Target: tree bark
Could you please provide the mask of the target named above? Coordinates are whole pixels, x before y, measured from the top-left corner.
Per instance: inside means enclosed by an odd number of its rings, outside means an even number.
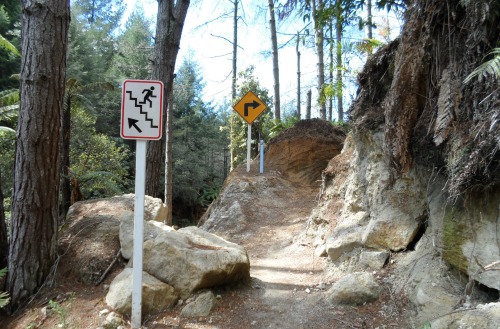
[[[185,19],[190,2],[189,0],[158,0],[157,26],[155,39],[153,65],[152,72],[152,79],[164,82],[164,95],[171,95],[176,60]],[[146,181],[145,194],[155,197],[160,197],[162,193],[161,184],[161,175],[163,163],[162,159],[166,140],[172,138],[172,136],[165,136],[160,141],[148,141],[146,160]],[[165,96],[163,99],[163,126],[166,127],[168,111],[168,101]]]
[[[326,121],[326,106],[325,101],[321,101],[322,98],[325,79],[324,70],[324,35],[323,24],[319,16],[323,9],[323,0],[311,0],[314,23],[315,37],[315,41],[317,57],[318,83],[318,89],[320,112],[320,118]]]
[[[60,169],[59,164],[59,148],[66,68],[66,53],[68,41],[69,16],[69,0],[22,0],[22,58],[20,78],[20,109],[18,121],[12,205],[11,238],[9,253],[8,289],[11,299],[11,310],[16,309],[43,284],[50,272],[56,257],[56,250],[58,215],[58,201]]]
[[[301,120],[301,81],[300,77],[301,73],[300,66],[300,56],[301,54],[299,50],[300,36],[298,31],[297,33],[296,49],[297,59],[297,118]]]
[[[277,39],[276,24],[275,19],[275,15],[274,0],[268,0],[269,5],[270,21],[271,38],[272,48],[273,66],[274,92],[274,106],[275,118],[277,121],[281,121],[280,106],[280,93],[279,70],[278,52]]]
[[[329,71],[328,69],[329,77],[329,82],[333,87],[333,71],[334,67],[333,56],[333,25],[332,21],[330,21],[329,26],[329,38],[330,40],[329,45]],[[328,98],[328,121],[332,121],[333,113],[333,95],[329,95]]]
[[[372,39],[373,37],[373,32],[372,34],[373,29],[372,16],[372,2],[371,0],[367,0],[367,26],[368,24],[367,31],[367,35],[368,39]]]

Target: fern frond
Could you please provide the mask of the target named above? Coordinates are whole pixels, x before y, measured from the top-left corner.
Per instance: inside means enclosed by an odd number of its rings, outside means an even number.
[[[478,67],[465,78],[464,83],[466,84],[476,77],[480,80],[484,77],[489,75],[496,79],[500,78],[500,46],[499,48],[495,48],[490,52],[489,52],[487,56],[493,55],[494,57],[492,59],[485,62]]]
[[[20,56],[20,54],[16,47],[1,35],[0,36],[0,48],[3,48],[10,52],[10,53]]]

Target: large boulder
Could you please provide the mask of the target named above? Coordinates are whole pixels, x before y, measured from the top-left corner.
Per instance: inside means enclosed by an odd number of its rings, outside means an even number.
[[[119,232],[119,236],[121,248],[121,253],[123,258],[128,259],[132,258],[133,250],[133,242],[134,222],[133,217],[129,217],[123,219],[120,223]],[[172,227],[156,221],[144,221],[144,240],[148,240],[155,239],[162,232],[176,231]]]
[[[77,202],[70,207],[67,216],[67,221],[70,222],[76,218],[81,217],[103,218],[102,219],[112,218],[120,221],[125,218],[133,217],[134,211],[135,194],[126,194],[107,198],[90,200]],[[161,199],[145,196],[144,219],[148,221],[151,220],[162,222],[166,219],[167,210]]]
[[[250,280],[250,262],[246,251],[243,247],[225,240],[213,234],[204,231],[196,227],[187,227],[176,231],[165,231],[158,229],[159,231],[155,238],[144,242],[143,270],[164,282],[170,284],[178,290],[182,298],[186,298],[191,293],[200,289]],[[128,265],[132,265],[133,257]]]
[[[159,280],[147,273],[143,271],[142,284],[142,311],[144,315],[154,314],[174,306],[179,298],[178,294],[173,287]],[[132,304],[132,296],[133,268],[125,268],[122,272],[115,277],[110,286],[109,291],[106,297],[106,303],[115,310],[121,313],[130,315]]]

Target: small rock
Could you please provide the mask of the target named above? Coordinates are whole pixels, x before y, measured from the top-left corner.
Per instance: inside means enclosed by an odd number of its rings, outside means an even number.
[[[118,326],[119,325],[123,324],[124,321],[122,317],[118,314],[114,312],[110,312],[112,313],[109,313],[107,317],[106,316],[105,324],[114,325]]]
[[[104,309],[99,312],[99,317],[101,317],[109,313],[111,311],[107,309]]]
[[[311,291],[308,287],[307,289],[306,287],[305,292],[309,294],[310,292],[311,294]]]

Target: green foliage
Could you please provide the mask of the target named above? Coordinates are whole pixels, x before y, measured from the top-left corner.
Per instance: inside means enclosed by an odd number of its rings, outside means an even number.
[[[75,107],[72,111],[72,134],[70,148],[70,172],[78,180],[80,189],[85,199],[92,198],[105,197],[121,193],[128,190],[131,184],[127,177],[128,173],[127,161],[129,157],[129,150],[125,145],[121,144],[121,140],[115,141],[109,137],[103,134],[97,133],[95,129],[95,117],[79,107]]]
[[[0,90],[4,90],[14,88],[18,83],[17,81],[10,79],[11,75],[19,71],[20,63],[20,58],[19,49],[20,39],[19,35],[21,2],[16,0],[3,0],[0,6]]]
[[[244,71],[240,72],[238,76],[237,99],[241,99],[248,91],[252,91],[268,107],[252,124],[252,135],[251,158],[255,157],[258,153],[258,140],[263,139],[266,143],[269,139],[269,131],[265,128],[273,124],[269,123],[273,120],[272,109],[271,109],[273,102],[268,90],[260,85],[259,81],[254,75],[254,67],[250,66]],[[230,147],[233,151],[234,159],[234,166],[244,162],[246,159],[247,128],[248,124],[233,111],[231,118],[233,121],[233,134],[230,138]]]
[[[20,56],[20,54],[16,47],[11,43],[4,37],[1,34],[0,37],[0,47],[17,56]]]
[[[269,139],[273,138],[280,134],[283,131],[294,126],[294,125],[301,120],[294,115],[287,115],[289,116],[284,116],[282,120],[278,121],[274,120],[269,122],[269,123],[266,127],[269,132],[269,136],[268,134]]]
[[[7,292],[0,292],[0,309],[6,306],[10,302],[10,298]],[[4,269],[0,269],[0,279],[4,277],[6,275],[7,271],[7,270],[5,267]]]
[[[69,322],[68,319],[69,308],[71,304],[75,298],[75,293],[71,293],[67,296],[69,296],[69,304],[68,306],[64,306],[59,303],[59,302],[51,300],[49,300],[49,303],[50,311],[56,314],[58,318],[59,322],[58,328],[63,328],[63,329],[71,327]]]
[[[497,79],[500,79],[500,47],[498,47],[489,52],[486,57],[493,56],[491,59],[483,63],[467,76],[464,82],[466,84],[476,77],[481,81],[483,77],[490,76]]]
[[[228,142],[225,133],[218,128],[223,124],[223,119],[213,111],[209,104],[205,104],[201,99],[203,84],[200,78],[199,69],[196,63],[186,59],[179,68],[174,84],[173,157],[173,193],[174,205],[182,206],[187,208],[206,207],[217,195],[224,178],[224,150]]]
[[[108,74],[117,83],[121,84],[124,79],[146,79],[150,77],[150,59],[152,55],[153,43],[153,35],[149,28],[150,22],[147,20],[142,7],[135,9],[128,19],[125,25],[125,30],[123,34],[118,37],[117,47],[117,51],[113,58],[111,67]]]

